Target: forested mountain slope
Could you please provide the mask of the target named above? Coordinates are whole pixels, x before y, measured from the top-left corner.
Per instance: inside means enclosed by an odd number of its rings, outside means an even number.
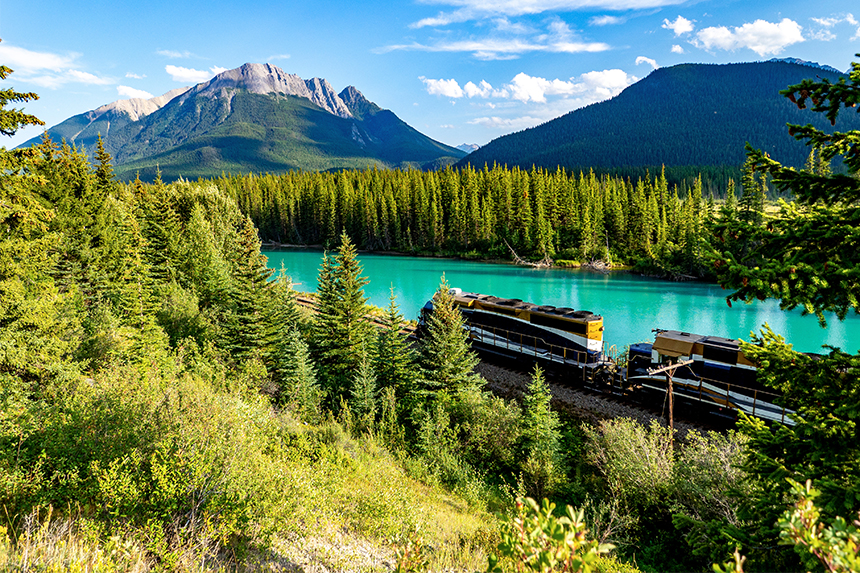
[[[807,110],[800,110],[780,95],[779,91],[806,78],[819,77],[835,82],[840,75],[829,69],[785,61],[769,61],[726,65],[684,64],[656,70],[612,99],[579,109],[539,126],[495,139],[461,161],[479,167],[496,163],[527,168],[535,166],[553,169],[559,166],[572,169],[641,167],[646,166],[739,166],[745,161],[744,146],[748,142],[790,165],[802,167],[810,150],[797,144],[785,129],[786,123],[812,124],[820,128],[830,127],[826,119]],[[860,129],[860,118],[856,113],[837,117],[836,130]]]
[[[428,138],[402,121],[393,112],[377,107],[351,85],[338,95],[324,79],[303,80],[270,65],[247,64],[179,93],[156,106],[152,100],[137,100],[140,105],[117,102],[71,118],[47,131],[54,141],[65,139],[69,144],[82,145],[92,152],[100,132],[106,149],[115,159],[116,172],[123,179],[133,179],[138,172],[143,180],[153,180],[158,166],[165,180],[217,176],[223,173],[282,172],[293,170],[323,171],[332,169],[376,167],[433,167],[453,162],[464,156],[463,152]],[[38,137],[24,145],[38,143]]]

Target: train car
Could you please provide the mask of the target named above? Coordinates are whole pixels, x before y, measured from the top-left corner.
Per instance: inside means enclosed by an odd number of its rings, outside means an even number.
[[[593,366],[603,361],[603,318],[589,311],[563,307],[541,306],[515,299],[506,299],[488,295],[466,292],[453,287],[450,291],[454,298],[454,302],[464,317],[473,347],[479,350],[509,357],[526,357],[543,362],[574,367]],[[432,298],[422,309],[421,323],[425,323],[433,308]]]
[[[654,344],[642,343],[630,346],[626,376],[627,383],[648,392],[656,391],[665,394],[668,390],[668,380],[665,372],[652,372],[671,363],[691,362],[676,369],[673,375],[673,391],[676,398],[690,402],[706,403],[716,412],[735,417],[739,411],[767,420],[785,423],[792,423],[786,415],[792,411],[776,404],[779,394],[759,383],[756,378],[757,366],[745,356],[736,340],[713,336],[708,336],[672,330],[657,330]]]
[[[757,382],[757,367],[745,356],[737,340],[657,328],[654,343],[635,343],[629,347],[626,366],[620,369],[615,358],[604,352],[604,318],[591,312],[563,307],[541,306],[516,299],[505,299],[489,295],[466,292],[452,287],[455,305],[463,315],[473,348],[485,354],[538,363],[561,374],[570,383],[581,383],[605,393],[646,396],[655,393],[665,396],[669,391],[667,374],[661,369],[673,363],[690,362],[672,372],[673,396],[677,401],[698,404],[710,412],[732,418],[740,411],[772,422],[793,423],[787,415],[792,411],[777,404],[780,395]],[[432,298],[424,305],[419,322],[419,334],[434,308]]]

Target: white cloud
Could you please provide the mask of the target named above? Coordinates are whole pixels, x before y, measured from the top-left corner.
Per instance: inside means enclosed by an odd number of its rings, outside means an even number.
[[[518,74],[507,87],[510,91],[512,98],[525,103],[529,101],[541,103],[546,102],[546,95],[574,95],[587,94],[590,101],[597,101],[614,96],[637,79],[633,76],[629,76],[623,71],[619,69],[594,71],[581,74],[578,80],[564,81],[559,79],[549,80],[543,78],[530,76],[524,73]]]
[[[432,95],[437,95],[454,98],[459,98],[464,96],[464,92],[455,79],[451,79],[447,80],[443,79],[428,79],[422,76],[418,78],[425,84],[428,93]]]
[[[488,128],[508,130],[515,130],[524,129],[538,125],[547,120],[530,116],[526,116],[514,118],[504,118],[493,116],[491,117],[479,117],[467,122],[472,125],[480,125]]]
[[[94,85],[107,85],[115,83],[113,79],[103,77],[76,68],[80,54],[75,53],[59,54],[47,52],[39,52],[9,44],[0,44],[0,62],[14,70],[15,80],[54,90],[69,83],[80,83]]]
[[[410,24],[410,28],[439,27],[469,21],[503,16],[507,17],[539,14],[545,12],[554,12],[559,13],[577,11],[585,9],[600,10],[636,10],[682,4],[686,0],[522,0],[425,0],[425,3],[445,5],[455,8],[452,12],[440,12],[436,16],[426,18]]]
[[[277,55],[272,55],[267,58],[266,61],[269,62],[277,60],[283,60],[290,59],[292,55],[288,54],[275,54]]]
[[[494,19],[494,30],[490,37],[485,38],[453,39],[440,40],[434,43],[421,43],[416,41],[409,44],[391,45],[374,49],[374,53],[387,53],[393,51],[460,52],[470,52],[474,58],[482,60],[514,60],[523,54],[539,52],[558,53],[589,53],[606,51],[612,47],[602,42],[592,42],[582,41],[562,19],[556,17],[549,20],[544,32],[512,24],[505,18]]]
[[[851,39],[852,41],[860,39],[860,24],[851,13],[847,13],[843,16],[834,16],[823,18],[818,18],[812,17],[811,20],[820,26],[820,30],[812,30],[809,34],[809,39],[828,41],[835,39],[836,35],[831,29],[843,22],[852,26],[858,26],[856,33]]]
[[[649,64],[655,70],[660,67],[654,59],[642,56],[636,57],[635,64],[638,65],[644,63]]]
[[[676,37],[693,31],[694,27],[693,22],[679,15],[673,22],[665,18],[662,25],[662,28],[672,30]]]
[[[505,17],[493,19],[493,26],[496,32],[505,33],[510,33],[522,35],[535,32],[533,28],[521,23],[514,23]]]
[[[471,52],[475,58],[485,60],[513,59],[521,54],[535,52],[571,53],[592,52],[599,52],[609,50],[610,46],[604,43],[589,43],[567,42],[541,43],[518,40],[469,40],[445,42],[432,45],[426,45],[415,43],[403,45],[394,45],[374,50],[378,53],[384,53],[397,50],[437,52]]]
[[[636,76],[631,76],[619,69],[587,72],[568,81],[559,79],[550,80],[521,72],[514,77],[511,82],[497,89],[483,79],[478,85],[471,81],[467,82],[462,88],[455,79],[429,79],[422,76],[418,78],[424,83],[429,94],[458,99],[463,97],[480,98],[513,99],[525,104],[531,102],[545,104],[548,96],[579,96],[583,105],[612,97],[637,80]],[[656,67],[656,62],[648,58],[639,58]]]
[[[671,50],[672,53],[682,54],[686,53],[685,52],[682,46],[675,44],[677,45],[672,45]]]
[[[439,127],[443,129],[454,129],[455,127],[454,125],[448,124],[443,124],[439,126]]]
[[[173,59],[178,59],[194,57],[192,53],[188,51],[181,52],[172,50],[157,50],[156,54],[167,57]]]
[[[589,20],[589,24],[593,26],[618,25],[626,22],[626,18],[618,17],[616,16],[604,15],[602,16],[597,16],[593,17]]]
[[[780,23],[775,23],[759,20],[736,27],[732,30],[724,26],[706,28],[699,31],[693,43],[698,47],[703,47],[707,50],[717,49],[730,50],[741,48],[749,48],[761,56],[781,53],[787,46],[804,41],[802,27],[792,20],[785,18]]]
[[[587,103],[595,102],[615,96],[627,87],[640,79],[635,76],[629,75],[621,69],[612,69],[611,70],[593,71],[582,74],[580,78],[583,89],[581,91],[591,100]]]
[[[65,72],[67,78],[72,81],[97,85],[109,85],[114,83],[114,81],[110,79],[99,77],[93,74],[73,69],[70,69]]]
[[[150,99],[154,97],[151,93],[141,90],[126,86],[120,85],[117,88],[118,94],[123,97],[131,98]]]
[[[165,65],[165,70],[171,77],[173,81],[185,83],[199,83],[204,82],[212,78],[213,76],[226,70],[225,68],[217,67],[213,67],[208,71],[169,65]]]
[[[13,69],[19,74],[30,74],[45,70],[59,72],[71,66],[78,58],[79,54],[72,53],[65,55],[43,52],[38,52],[8,44],[0,44],[0,61]]]
[[[142,79],[147,78],[145,74],[141,75],[130,72],[127,72],[125,75],[126,78],[138,79]]]

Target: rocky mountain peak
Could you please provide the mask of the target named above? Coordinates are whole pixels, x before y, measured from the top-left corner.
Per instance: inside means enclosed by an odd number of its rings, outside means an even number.
[[[372,115],[382,110],[378,106],[364,97],[362,93],[353,86],[349,86],[338,94],[340,99],[344,102],[354,117],[361,119],[366,115]]]
[[[186,86],[174,89],[162,95],[147,99],[141,98],[134,98],[115,101],[101,106],[87,113],[89,121],[93,121],[105,114],[109,112],[124,113],[128,115],[132,121],[136,121],[145,116],[150,114],[159,109],[171,100],[192,88]]]
[[[221,97],[232,91],[239,89],[258,94],[276,94],[291,95],[305,98],[334,115],[345,118],[353,117],[351,112],[327,81],[321,78],[305,80],[294,74],[288,74],[278,67],[268,64],[246,63],[240,67],[220,73],[210,80],[198,85],[184,97],[188,98],[192,94],[211,97]]]

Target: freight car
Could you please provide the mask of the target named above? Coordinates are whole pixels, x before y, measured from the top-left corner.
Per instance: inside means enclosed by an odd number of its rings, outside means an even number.
[[[620,362],[613,351],[606,353],[603,340],[604,324],[602,316],[584,310],[533,304],[517,299],[508,299],[468,292],[453,287],[450,292],[465,321],[473,348],[483,354],[533,362],[560,374],[565,379],[605,392],[643,398],[653,394],[664,395],[669,392],[667,373],[655,371],[671,364],[688,363],[672,371],[673,393],[676,400],[703,405],[712,413],[735,417],[739,411],[771,421],[792,423],[786,415],[792,411],[778,405],[779,394],[761,385],[756,378],[757,367],[745,356],[736,340],[669,330],[657,330],[654,342],[632,344]],[[419,336],[433,310],[432,298],[422,308],[419,323]]]

